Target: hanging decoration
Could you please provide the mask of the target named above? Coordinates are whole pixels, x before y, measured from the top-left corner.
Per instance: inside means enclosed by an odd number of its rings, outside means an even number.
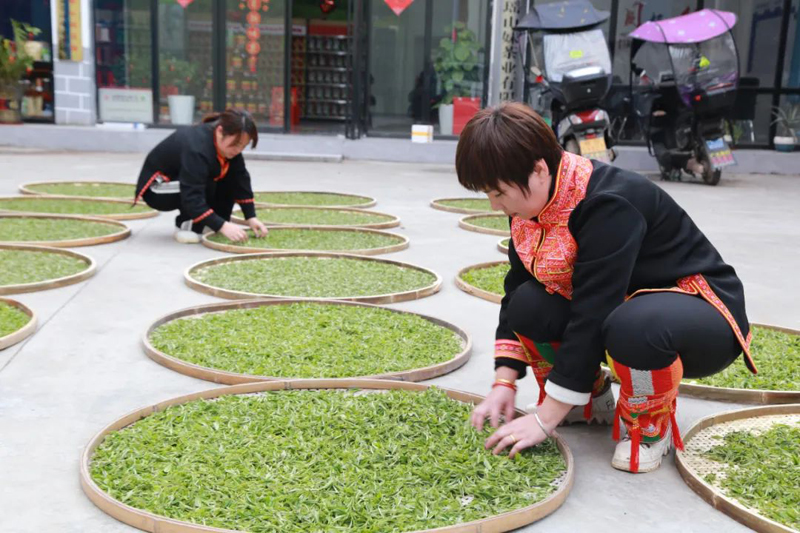
[[[336,4],[336,0],[321,0],[319,5],[321,12],[325,15],[329,14],[335,10],[337,6]]]
[[[249,70],[253,73],[257,71],[258,57],[261,50],[260,40],[261,32],[260,24],[262,19],[261,11],[268,12],[270,0],[245,0],[238,5],[241,10],[248,10],[245,19],[247,24],[246,35],[247,42],[245,46],[245,50],[248,55],[247,62]]]
[[[385,0],[385,2],[394,13],[399,16],[403,11],[413,3],[413,0]]]

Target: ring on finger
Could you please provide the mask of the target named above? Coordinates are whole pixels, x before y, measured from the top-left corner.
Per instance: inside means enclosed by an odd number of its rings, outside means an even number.
[[[516,444],[518,441],[518,439],[512,434],[507,435],[511,438],[512,442],[512,444]]]

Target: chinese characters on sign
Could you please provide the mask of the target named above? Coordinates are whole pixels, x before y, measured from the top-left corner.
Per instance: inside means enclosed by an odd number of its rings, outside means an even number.
[[[62,60],[67,60],[80,62],[83,58],[83,49],[81,29],[81,0],[58,0],[56,4],[57,13],[58,35],[58,57]]]
[[[519,21],[520,9],[519,2],[508,0],[503,3],[502,49],[501,69],[499,101],[515,100],[515,46],[517,46],[513,29]]]

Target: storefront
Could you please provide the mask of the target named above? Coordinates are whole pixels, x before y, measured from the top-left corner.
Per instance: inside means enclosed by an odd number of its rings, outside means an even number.
[[[418,0],[414,1],[348,0],[94,0],[95,71],[97,86],[98,122],[138,122],[157,125],[189,124],[211,111],[232,107],[249,110],[263,128],[289,132],[344,133],[356,138],[364,133],[407,136],[412,122],[437,123],[443,97],[458,95],[460,107],[474,109],[485,105],[490,11],[490,0]],[[457,68],[437,60],[441,51],[456,42],[464,64]]]

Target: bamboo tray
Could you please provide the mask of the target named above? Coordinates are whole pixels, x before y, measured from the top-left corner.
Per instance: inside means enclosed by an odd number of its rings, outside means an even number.
[[[67,248],[100,245],[123,240],[131,235],[131,229],[121,222],[100,217],[77,215],[70,215],[11,213],[0,213],[0,219],[7,218],[29,218],[63,220],[78,220],[98,223],[118,228],[117,232],[106,235],[97,237],[87,237],[49,241],[0,241],[0,243],[7,244],[29,244],[41,246],[63,247]]]
[[[509,238],[507,237],[498,241],[497,246],[498,250],[502,253],[507,254],[509,253],[509,246],[505,245],[504,242]]]
[[[455,213],[466,214],[492,214],[497,212],[490,209],[486,210],[449,206],[440,202],[459,200],[480,200],[484,198],[481,198],[458,197],[460,198],[441,198],[435,199],[430,202],[430,207],[438,210]]]
[[[375,206],[377,203],[376,199],[366,196],[353,194],[328,191],[255,191],[254,197],[260,194],[278,193],[285,194],[295,194],[299,193],[306,194],[331,194],[344,197],[364,199],[362,203],[345,205],[338,204],[324,205],[326,206],[316,205],[286,204],[281,204],[257,200],[258,205],[273,207],[293,207],[297,208],[320,207],[363,209]]]
[[[468,271],[473,270],[493,267],[502,264],[507,264],[508,260],[501,260],[476,264],[465,267],[460,270],[455,278],[455,282],[458,288],[467,293],[494,303],[501,303],[502,299],[504,295],[494,293],[481,289],[470,284],[465,281],[462,276]]]
[[[232,385],[247,383],[296,379],[287,377],[270,377],[225,371],[188,362],[169,355],[155,348],[150,341],[152,333],[159,327],[176,319],[237,309],[251,309],[263,306],[284,305],[301,302],[312,302],[327,305],[344,305],[377,308],[373,305],[344,301],[322,300],[296,300],[254,300],[203,305],[184,309],[164,316],[151,325],[143,336],[142,341],[145,353],[153,360],[170,369],[189,376],[217,383]],[[366,379],[385,379],[415,382],[434,378],[452,372],[465,364],[471,356],[472,340],[468,333],[454,325],[439,319],[416,313],[386,308],[380,308],[399,314],[413,314],[456,333],[462,340],[462,350],[448,361],[426,367],[369,376],[351,376]]]
[[[414,300],[433,295],[441,289],[442,280],[438,274],[430,270],[408,263],[385,259],[373,258],[349,254],[314,252],[291,252],[273,253],[246,254],[230,257],[226,257],[198,262],[187,269],[184,274],[185,283],[191,288],[213,296],[229,299],[249,299],[256,298],[260,299],[283,300],[289,299],[298,300],[320,299],[350,301],[366,303],[381,304],[393,303]],[[422,271],[435,276],[434,282],[426,287],[407,291],[376,295],[355,296],[323,298],[308,298],[289,296],[251,293],[215,287],[196,280],[192,276],[192,272],[198,269],[228,262],[252,260],[260,257],[267,258],[296,257],[300,256],[311,257],[347,258],[365,261],[372,261],[390,264]]]
[[[508,217],[503,214],[482,213],[480,214],[469,215],[460,219],[459,223],[459,227],[466,230],[485,234],[502,236],[506,237],[510,237],[510,230],[500,230],[479,226],[472,223],[476,218],[489,217],[507,219]]]
[[[19,329],[10,333],[0,338],[0,350],[10,347],[24,340],[33,334],[37,329],[38,318],[34,311],[23,304],[15,300],[6,298],[0,298],[0,302],[4,303],[17,308],[30,317],[29,321]]]
[[[379,235],[393,238],[398,240],[397,244],[375,248],[348,250],[324,250],[329,253],[342,253],[366,256],[378,255],[397,252],[409,248],[409,239],[404,236],[390,232],[360,228],[348,228],[336,226],[274,226],[271,231],[294,230],[309,230],[335,232],[349,232]],[[316,252],[317,250],[292,249],[282,248],[269,249],[244,245],[218,243],[209,239],[211,234],[205,234],[202,238],[202,244],[209,248],[230,253],[239,253],[284,252],[290,251],[299,252]]]
[[[119,204],[121,212],[103,215],[95,214],[75,214],[79,216],[90,216],[112,220],[129,220],[150,218],[158,216],[159,212],[155,210],[151,209],[139,212],[131,212],[132,201],[109,198],[98,198],[74,196],[48,195],[26,196],[1,196],[0,200],[12,199],[20,201],[55,201],[62,200],[110,203]],[[27,214],[32,213],[25,211],[4,209],[0,206],[0,213],[22,213]],[[32,212],[37,214],[46,214],[51,215],[51,213],[44,213]]]
[[[86,185],[125,185],[129,186],[133,189],[130,195],[125,197],[119,196],[106,197],[92,196],[92,198],[107,199],[121,199],[125,200],[130,199],[132,200],[135,194],[136,183],[130,183],[106,181],[99,181],[95,180],[89,181],[69,180],[71,181],[43,181],[26,183],[19,186],[19,190],[22,194],[36,196],[58,196],[51,193],[43,192],[29,188],[33,186],[46,185],[77,184]],[[81,195],[67,195],[71,197],[79,196]]]
[[[80,282],[94,275],[96,271],[96,263],[94,259],[86,255],[76,252],[70,250],[43,246],[25,245],[0,244],[0,250],[22,250],[44,252],[66,255],[80,259],[87,264],[87,268],[83,271],[71,275],[53,279],[24,284],[0,286],[0,295],[15,294],[25,293],[59,288]]]
[[[733,498],[726,496],[721,489],[705,481],[704,476],[709,473],[719,474],[720,470],[720,463],[702,457],[702,453],[718,443],[712,436],[725,434],[735,430],[752,429],[767,429],[776,423],[788,422],[795,424],[800,421],[800,404],[755,407],[725,412],[703,418],[688,430],[683,437],[685,450],[676,452],[677,468],[684,480],[695,492],[716,509],[726,514],[755,531],[768,533],[789,532],[797,531],[760,515],[756,510],[746,507]]]
[[[145,531],[156,533],[190,533],[200,532],[235,533],[234,531],[185,522],[150,513],[119,502],[100,489],[90,477],[90,464],[94,452],[106,436],[168,407],[202,399],[210,399],[228,395],[251,394],[268,391],[315,389],[337,389],[394,390],[425,391],[429,386],[421,384],[381,380],[340,379],[336,380],[286,380],[246,384],[214,389],[170,399],[132,412],[110,424],[93,437],[82,454],[80,468],[80,480],[83,491],[92,502],[104,512],[124,523]],[[557,482],[558,487],[552,495],[538,503],[516,510],[471,522],[423,531],[434,533],[481,533],[510,531],[539,520],[552,513],[561,506],[566,499],[574,481],[574,460],[568,445],[560,436],[556,436],[556,444],[566,463],[566,472]],[[476,405],[485,398],[470,393],[440,388],[453,400]],[[518,415],[524,415],[523,411],[518,411]]]
[[[313,228],[347,227],[373,229],[384,229],[393,228],[399,226],[401,222],[398,217],[385,213],[354,208],[336,208],[320,207],[288,206],[275,206],[258,203],[254,204],[256,209],[263,208],[277,210],[294,210],[298,209],[315,210],[319,210],[377,215],[390,218],[385,221],[350,225],[346,224],[334,225],[317,225],[290,223],[270,222],[265,220],[261,220],[266,226],[270,227],[295,226],[302,225]],[[241,216],[241,209],[236,209],[231,216],[231,221],[245,226],[246,222]]]
[[[689,383],[680,383],[680,395],[709,400],[742,403],[763,404],[767,405],[775,404],[800,403],[800,390],[788,391],[757,389],[728,388]],[[800,331],[792,329],[766,324],[750,324],[762,328],[774,330],[793,335],[800,335]],[[738,359],[731,364],[743,364]]]

